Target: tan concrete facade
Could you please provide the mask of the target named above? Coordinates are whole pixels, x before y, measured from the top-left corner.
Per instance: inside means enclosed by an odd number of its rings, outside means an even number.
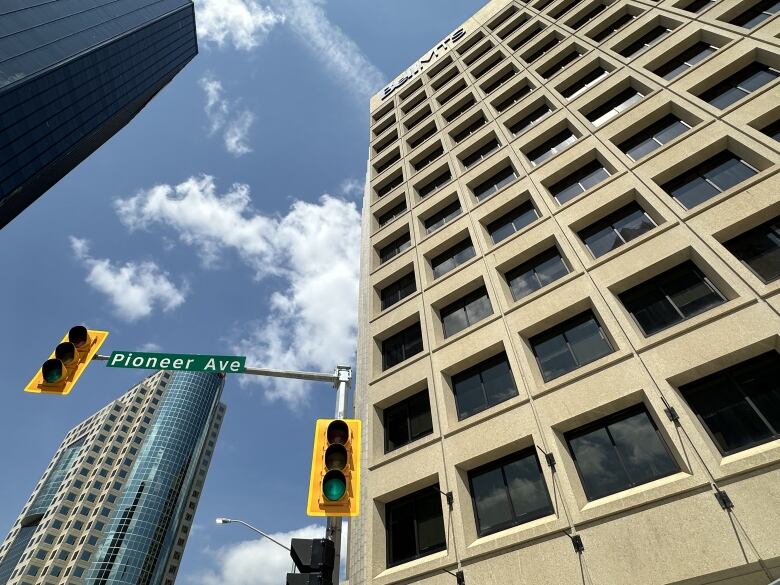
[[[409,583],[455,585],[454,571],[461,566],[468,584],[759,585],[780,578],[780,439],[775,438],[725,456],[682,394],[679,387],[768,352],[780,352],[780,279],[766,283],[724,246],[724,242],[780,215],[780,145],[766,128],[780,120],[780,86],[776,79],[751,91],[730,106],[719,108],[701,96],[752,62],[780,70],[780,17],[768,18],[751,29],[733,24],[756,0],[718,0],[707,3],[675,0],[543,0],[532,2],[493,0],[388,86],[372,98],[369,164],[364,202],[359,341],[355,415],[364,420],[363,512],[350,526],[349,585]],[[643,405],[679,471],[604,497],[588,499],[565,434],[634,405]],[[555,456],[555,470],[539,459],[554,513],[480,537],[469,481],[470,471],[530,446]],[[648,336],[620,299],[620,294],[686,261],[691,261],[723,297],[718,305]],[[397,565],[389,562],[386,505],[433,484],[455,496],[451,516],[441,496],[447,548]],[[612,349],[606,356],[546,381],[529,340],[584,311],[592,311]],[[452,376],[505,351],[517,394],[467,417],[459,417]],[[667,192],[669,182],[726,149],[752,169],[750,177],[689,209]],[[596,258],[579,232],[632,201],[640,205],[656,227]],[[433,432],[386,453],[384,411],[424,389],[429,395]],[[554,245],[568,267],[567,275],[515,301],[505,274]],[[484,286],[493,313],[445,339],[440,309]],[[624,142],[670,113],[690,128],[635,161],[625,151]],[[609,176],[560,205],[551,189],[589,162],[597,160]],[[383,367],[383,341],[419,322],[423,350],[388,368]],[[524,201],[531,202],[539,218],[495,244],[487,226]],[[699,41],[717,50],[669,80],[655,71]],[[431,260],[468,236],[475,256],[435,278]],[[638,91],[642,99],[597,125],[590,114],[627,88]],[[564,128],[576,138],[568,147],[536,164],[528,154]],[[381,290],[413,272],[416,291],[382,310]],[[474,190],[510,164],[517,178],[486,197],[477,197]],[[462,212],[434,230],[425,229],[427,219],[457,200]],[[544,104],[551,112],[517,134],[510,129]],[[636,53],[631,45],[659,25],[669,32]],[[408,233],[410,245],[383,262],[379,254]],[[477,162],[468,156],[494,140],[499,144]],[[714,494],[725,489],[735,507],[724,511]],[[599,66],[605,75],[574,91]],[[574,552],[572,535],[580,535],[585,551]],[[556,71],[557,64],[574,50],[578,55]],[[623,19],[626,23],[609,35],[609,26]],[[665,412],[670,406],[680,417],[674,422]]]
[[[7,585],[78,585],[85,582],[86,570],[91,563],[104,528],[118,504],[120,496],[160,403],[168,389],[171,371],[160,371],[148,377],[102,409],[69,431],[0,548],[0,562],[4,558],[25,526],[36,526],[8,581]],[[221,402],[209,422],[208,434],[202,449],[197,455],[195,477],[186,499],[186,509],[177,530],[171,553],[165,566],[164,578],[155,585],[173,585],[190,530],[226,408]],[[41,509],[43,516],[31,515],[42,489],[55,489],[50,503]],[[52,475],[57,472],[58,463],[75,445],[75,452],[61,476],[51,485]]]

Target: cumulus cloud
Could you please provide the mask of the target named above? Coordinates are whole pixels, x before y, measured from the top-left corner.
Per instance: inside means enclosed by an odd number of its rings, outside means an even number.
[[[362,199],[364,192],[364,182],[354,178],[349,178],[342,181],[339,185],[338,189],[339,193],[346,197],[351,198]]]
[[[248,326],[236,335],[233,349],[248,357],[248,363],[272,368],[331,371],[338,363],[351,363],[355,351],[359,262],[360,215],[354,202],[325,194],[315,203],[295,201],[284,216],[267,216],[252,209],[249,185],[233,184],[225,193],[219,194],[212,176],[190,177],[179,185],[158,185],[115,203],[120,220],[132,230],[147,229],[154,225],[163,225],[175,231],[182,242],[195,248],[205,266],[214,266],[228,250],[234,252],[253,272],[257,279],[273,276],[280,285],[268,298],[268,313],[262,320]],[[252,381],[263,384],[270,399],[283,399],[294,405],[305,397],[305,387],[301,384],[253,377]]]
[[[146,261],[138,263],[129,262],[117,267],[108,259],[97,259],[89,254],[89,241],[71,236],[70,243],[75,256],[88,270],[86,281],[90,286],[107,297],[115,312],[121,319],[131,322],[150,315],[157,306],[164,311],[173,310],[184,302],[188,289],[186,282],[177,287],[171,280],[168,274],[160,269],[154,262]]]
[[[240,156],[253,151],[249,145],[249,132],[255,120],[254,114],[246,108],[241,108],[238,101],[231,100],[225,97],[222,83],[209,74],[198,81],[205,94],[206,102],[204,109],[209,123],[209,134],[221,134],[226,150],[235,156]]]
[[[217,567],[189,579],[193,585],[276,585],[284,580],[285,574],[291,571],[292,563],[288,552],[265,538],[242,542],[213,551],[205,551],[216,560]],[[288,547],[292,538],[323,538],[324,527],[319,525],[310,525],[303,528],[289,532],[269,534],[270,536]],[[347,526],[345,522],[342,538],[341,572],[343,576],[346,546]]]
[[[158,344],[154,342],[146,342],[140,346],[140,351],[147,352],[157,352],[161,351],[162,347]],[[195,525],[193,525],[193,530],[194,532]]]
[[[195,5],[198,37],[203,41],[222,47],[228,44],[239,50],[250,50],[258,46],[263,42],[270,30],[285,20],[283,15],[255,0],[196,0]]]
[[[323,0],[276,0],[277,5],[282,7],[289,24],[304,44],[329,72],[336,77],[344,84],[361,100],[367,99],[383,85],[385,78],[381,71],[373,65],[357,44],[337,25],[329,19],[324,9]]]

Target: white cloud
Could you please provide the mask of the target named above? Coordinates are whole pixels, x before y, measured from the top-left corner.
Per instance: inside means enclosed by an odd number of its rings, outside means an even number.
[[[160,345],[154,342],[146,342],[140,346],[140,351],[145,352],[159,352],[162,348]],[[193,530],[194,532],[195,525],[193,525]]]
[[[221,47],[227,44],[232,44],[234,48],[242,50],[250,50],[260,45],[268,34],[276,25],[284,22],[284,16],[271,8],[261,4],[255,0],[196,0],[195,5],[198,37],[206,43],[212,42]]]
[[[171,281],[167,273],[161,270],[154,262],[146,261],[138,263],[128,262],[120,266],[114,266],[109,259],[96,259],[89,254],[89,241],[71,236],[70,241],[72,249],[76,257],[89,270],[85,281],[96,290],[107,296],[116,314],[125,321],[134,321],[150,315],[158,305],[164,311],[170,311],[182,304],[188,291],[186,283],[178,287]]]
[[[378,91],[384,82],[384,76],[378,68],[374,66],[354,41],[329,19],[324,9],[322,0],[276,0],[277,4],[284,7],[288,22],[301,41],[322,64],[331,73],[347,86],[361,100],[365,100]]]
[[[316,203],[296,201],[282,218],[263,215],[251,209],[250,187],[243,184],[233,184],[226,193],[219,195],[212,176],[192,177],[177,185],[158,185],[115,203],[120,220],[132,230],[163,224],[176,231],[181,241],[196,248],[205,266],[213,266],[227,250],[233,250],[259,279],[270,275],[281,278],[280,286],[270,295],[267,314],[262,320],[248,326],[235,337],[234,350],[248,356],[248,362],[262,367],[285,369],[332,371],[338,363],[352,363],[356,340],[357,298],[359,265],[360,215],[354,202],[324,194]],[[253,377],[251,381],[263,384],[270,399],[283,399],[294,405],[305,397],[305,385]]]
[[[199,80],[206,97],[206,103],[204,108],[209,124],[209,130],[210,134],[220,133],[227,151],[235,156],[240,156],[253,151],[249,145],[249,134],[251,127],[255,120],[254,114],[246,108],[239,108],[238,102],[224,97],[224,90],[221,82],[209,74]]]
[[[339,185],[338,189],[339,193],[348,198],[362,199],[364,192],[364,188],[365,186],[363,181],[353,178],[349,178],[342,181]]]
[[[292,562],[289,553],[280,547],[264,538],[246,541],[214,551],[204,551],[215,558],[217,568],[191,577],[187,580],[195,585],[275,585],[284,582],[286,573],[291,572]],[[324,525],[311,525],[291,532],[269,534],[273,538],[288,547],[292,538],[322,538],[324,534]],[[347,528],[346,522],[342,534],[341,571],[344,575]]]

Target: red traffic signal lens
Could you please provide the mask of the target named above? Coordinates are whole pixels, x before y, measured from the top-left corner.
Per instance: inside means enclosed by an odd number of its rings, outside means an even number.
[[[349,436],[349,428],[346,422],[342,420],[333,420],[328,426],[326,435],[328,444],[330,445],[337,444],[344,445],[348,442]]]
[[[337,470],[331,470],[326,473],[323,479],[322,488],[322,492],[325,498],[330,501],[337,501],[344,497],[346,490],[346,479],[343,473]]]
[[[54,358],[56,359],[50,359],[45,362],[42,367],[42,377],[46,383],[56,383],[66,377],[67,371],[61,360]]]
[[[340,444],[332,444],[326,450],[324,459],[327,470],[341,470],[346,467],[348,454],[346,448]]]
[[[84,348],[88,346],[89,338],[89,334],[87,329],[83,326],[79,325],[80,326],[75,326],[70,329],[68,335],[68,340],[77,348]]]
[[[58,345],[55,350],[55,358],[59,360],[66,365],[73,363],[77,356],[77,350],[75,345],[71,342],[63,342]]]

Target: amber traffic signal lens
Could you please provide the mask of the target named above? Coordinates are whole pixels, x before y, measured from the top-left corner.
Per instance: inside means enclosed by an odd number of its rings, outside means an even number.
[[[328,470],[341,470],[346,467],[348,454],[346,449],[343,445],[335,444],[328,447],[325,454],[325,465]]]

